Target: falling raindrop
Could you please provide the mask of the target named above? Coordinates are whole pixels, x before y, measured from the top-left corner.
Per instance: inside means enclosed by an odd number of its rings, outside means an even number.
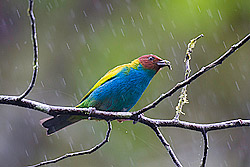
[[[40,143],[38,141],[38,139],[36,133],[33,133],[33,136],[36,144]]]
[[[58,98],[59,96],[57,89],[56,91],[55,89],[55,93]]]
[[[91,128],[93,132],[94,135],[96,133],[94,127],[92,126]]]
[[[84,150],[83,145],[81,143],[80,146],[81,150]]]
[[[178,41],[177,40],[177,44],[179,48],[180,50],[181,48],[181,47]]]
[[[199,69],[199,67],[197,63],[195,64],[197,69],[198,71]]]
[[[9,18],[9,21],[12,26],[13,24],[13,22],[11,18]]]
[[[132,158],[130,156],[129,158],[132,166],[135,166]]]
[[[140,35],[143,36],[143,34],[141,28],[138,28]]]
[[[159,50],[160,52],[161,50],[161,48],[159,43],[158,42],[157,46]]]
[[[16,43],[16,46],[19,51],[20,49],[20,47],[18,43]]]
[[[83,13],[86,18],[87,16],[87,15],[84,9],[83,12]]]
[[[165,28],[163,24],[161,24],[163,31],[165,31]]]
[[[135,23],[134,19],[131,15],[131,22],[134,27],[136,26]]]
[[[73,148],[72,144],[73,143],[69,142],[70,148],[72,152],[74,151]]]
[[[168,71],[167,73],[169,80],[172,80],[170,75]]]
[[[125,37],[125,35],[123,29],[121,27],[121,32],[124,37]]]
[[[171,22],[174,29],[176,28],[176,25],[174,21],[172,20]]]
[[[84,35],[83,32],[80,36],[80,41],[84,44],[86,44],[86,40]]]
[[[28,151],[25,149],[26,156],[29,157]]]
[[[48,42],[47,43],[47,44],[49,48],[49,49],[51,52],[52,53],[53,53],[53,49],[51,44]]]
[[[207,9],[207,13],[209,17],[213,18],[212,14],[210,9]]]
[[[205,49],[203,45],[201,45],[202,50],[205,54]]]
[[[238,91],[240,91],[240,89],[237,81],[235,81],[236,86]]]
[[[139,14],[142,20],[143,20],[143,16],[141,12],[139,12]]]
[[[20,18],[20,14],[18,9],[16,10],[18,17],[19,18]]]
[[[160,4],[158,0],[156,0],[156,3],[159,8],[160,10],[161,8]]]
[[[201,12],[201,10],[198,4],[197,7],[200,14]]]
[[[171,31],[170,34],[170,35],[173,40],[174,38],[174,37]]]
[[[123,17],[121,17],[121,21],[124,26],[125,24]]]
[[[171,136],[169,136],[170,143],[174,143],[173,142],[171,138]]]
[[[64,78],[62,78],[62,81],[65,86],[66,86],[66,83]]]
[[[141,37],[141,41],[144,47],[145,49],[146,47],[143,39]]]
[[[219,9],[217,11],[220,19],[222,22],[222,17],[220,12]]]
[[[89,44],[86,44],[87,47],[90,53],[91,50]]]
[[[232,135],[230,134],[229,136],[231,141],[233,141]]]
[[[111,31],[112,31],[114,37],[116,37],[117,36],[115,31],[112,27]]]
[[[233,64],[231,62],[230,65],[232,69],[233,71],[234,69]]]
[[[66,42],[66,45],[69,50],[70,50],[69,44]]]
[[[133,130],[131,130],[131,135],[132,133],[133,140],[136,140],[136,137]]]
[[[106,4],[107,9],[109,14],[111,15],[111,10],[109,4]]]
[[[94,33],[95,31],[93,25],[94,24],[90,24],[91,29]]]
[[[227,142],[228,147],[231,151],[231,147],[229,142]]]
[[[230,27],[233,32],[234,32],[234,29],[231,23],[230,26]]]
[[[226,49],[227,49],[227,47],[225,43],[225,41],[223,41],[223,44]]]
[[[176,53],[175,52],[174,47],[171,47],[171,49],[173,53],[174,57],[176,57]]]
[[[74,25],[75,29],[78,34],[78,29],[75,23]]]
[[[131,13],[131,8],[128,6],[127,5],[128,12]]]
[[[81,69],[79,69],[80,76],[83,77],[83,74]]]

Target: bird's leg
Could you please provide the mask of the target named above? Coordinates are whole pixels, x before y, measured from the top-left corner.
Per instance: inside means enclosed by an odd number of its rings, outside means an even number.
[[[97,108],[91,107],[88,108],[89,115],[88,120],[91,120],[91,116],[92,114],[96,109]]]

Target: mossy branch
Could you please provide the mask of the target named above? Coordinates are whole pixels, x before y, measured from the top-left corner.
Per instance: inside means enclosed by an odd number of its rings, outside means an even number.
[[[189,78],[191,71],[190,63],[191,57],[192,52],[193,54],[193,50],[198,39],[199,39],[205,35],[202,34],[196,37],[197,38],[192,39],[188,45],[188,47],[185,56],[184,60],[185,66],[185,72],[184,77],[185,75],[185,80],[187,80]],[[189,103],[187,97],[187,85],[181,89],[181,95],[179,96],[179,100],[177,105],[176,108],[176,114],[174,118],[174,119],[179,120],[180,114],[186,115],[185,114],[182,109],[184,105],[185,104]]]

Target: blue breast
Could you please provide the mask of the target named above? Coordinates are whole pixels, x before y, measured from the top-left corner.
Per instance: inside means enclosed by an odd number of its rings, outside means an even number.
[[[149,84],[151,80],[156,73],[154,70],[148,70],[143,68],[142,65],[138,65],[137,69],[131,68],[124,68],[122,71],[118,73],[116,77],[106,82],[91,93],[87,99],[85,99],[83,103],[85,103],[86,107],[95,107],[96,109],[108,111],[129,111],[137,102]]]

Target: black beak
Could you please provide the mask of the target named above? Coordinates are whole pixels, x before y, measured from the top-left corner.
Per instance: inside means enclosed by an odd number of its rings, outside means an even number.
[[[170,62],[166,60],[160,60],[162,61],[158,61],[157,64],[160,68],[167,66],[168,66],[169,69],[172,70],[172,67]]]

